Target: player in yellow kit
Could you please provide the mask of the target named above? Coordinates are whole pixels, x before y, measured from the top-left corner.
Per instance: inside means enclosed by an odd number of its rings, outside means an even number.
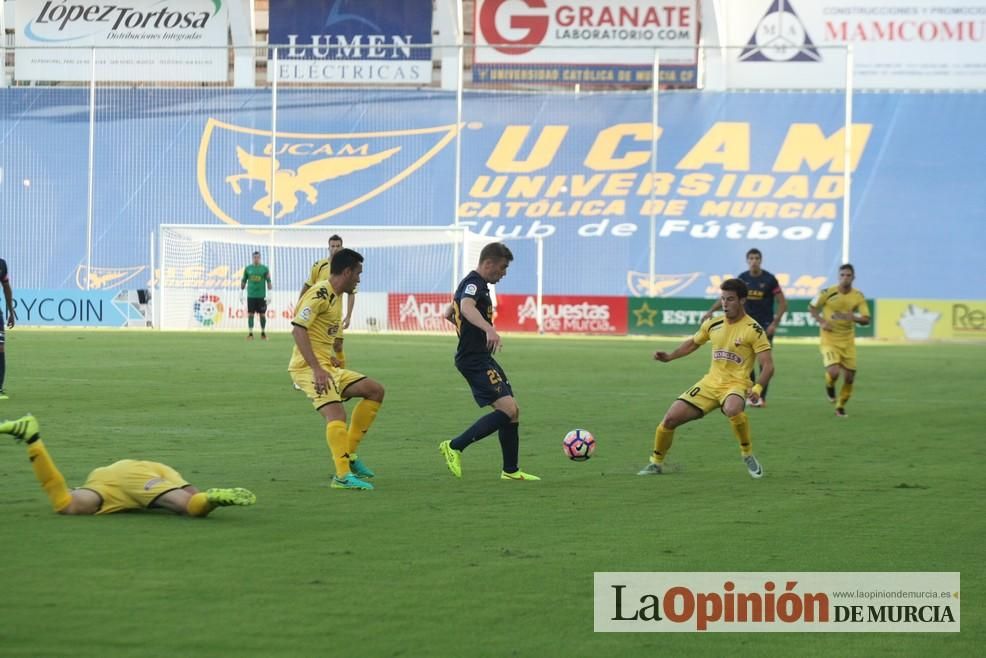
[[[123,459],[108,466],[94,469],[81,487],[70,490],[41,440],[39,424],[35,417],[28,415],[15,420],[0,423],[0,434],[12,435],[15,439],[26,442],[28,456],[35,475],[48,496],[55,512],[67,515],[100,515],[123,511],[158,508],[189,516],[204,517],[220,506],[247,506],[255,503],[256,497],[252,492],[241,488],[209,489],[203,492],[191,485],[172,467],[157,462]]]
[[[310,276],[301,289],[301,297],[309,289],[319,283],[328,279],[330,275],[330,264],[333,256],[339,251],[343,249],[343,240],[339,235],[335,234],[328,239],[329,256],[314,263],[311,269]],[[356,289],[347,294],[346,312],[344,316],[337,335],[333,343],[333,349],[336,359],[341,363],[340,367],[345,368],[347,363],[344,351],[344,331],[349,328],[355,303]]]
[[[747,399],[755,404],[774,371],[770,344],[763,328],[745,313],[744,305],[748,292],[745,283],[738,279],[728,279],[720,285],[722,306],[725,316],[705,320],[695,334],[670,353],[655,351],[654,359],[665,363],[694,353],[703,343],[712,342],[712,362],[708,374],[673,402],[655,433],[654,449],[649,464],[637,475],[658,475],[666,472],[665,459],[672,443],[675,429],[717,408],[728,418],[733,432],[740,444],[741,455],[751,477],[758,479],[763,476],[763,468],[753,453],[750,426],[745,410]],[[750,388],[750,377],[755,360],[760,364],[759,380]]]
[[[854,267],[850,264],[843,264],[839,270],[839,284],[822,290],[810,303],[809,310],[820,327],[820,346],[825,370],[826,390],[829,401],[837,404],[835,414],[839,417],[847,416],[845,406],[852,394],[857,367],[855,339],[855,324],[868,325],[870,321],[870,312],[863,293],[852,287],[855,278]],[[841,373],[843,377],[843,385],[836,399],[835,385]]]
[[[289,373],[296,387],[305,392],[326,422],[326,439],[335,463],[335,474],[330,484],[335,489],[374,489],[367,480],[375,475],[358,457],[357,450],[362,439],[375,419],[384,397],[384,389],[382,385],[360,373],[345,369],[333,353],[333,343],[342,326],[342,297],[344,293],[351,293],[359,283],[363,267],[363,257],[352,249],[342,249],[333,256],[329,278],[308,289],[298,302],[292,322],[295,345],[289,367]],[[352,397],[364,398],[354,407],[350,426],[346,427],[346,411],[341,402]]]

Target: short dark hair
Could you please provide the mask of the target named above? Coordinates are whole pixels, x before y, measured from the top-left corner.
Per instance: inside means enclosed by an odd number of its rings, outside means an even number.
[[[330,273],[334,275],[340,274],[345,270],[363,262],[364,259],[362,255],[352,249],[344,248],[335,254],[331,260]]]
[[[261,255],[259,251],[254,251],[252,255],[254,256],[258,256]]]
[[[748,289],[746,285],[742,280],[735,278],[731,278],[723,282],[720,287],[720,290],[724,291],[735,292],[740,299],[745,299],[748,295]]]
[[[481,251],[479,258],[479,262],[481,263],[487,260],[495,260],[506,259],[508,263],[512,261],[514,257],[510,249],[504,244],[500,242],[486,244]]]
[[[752,255],[757,255],[762,257],[762,254],[760,250],[756,248],[752,248],[747,251],[746,256],[747,258]]]
[[[846,264],[841,265],[839,269],[840,272],[844,270],[848,270],[854,275],[855,275],[854,266],[848,263],[844,263]]]
[[[329,237],[328,242],[338,241],[338,242],[342,243],[343,241],[342,237],[337,234],[333,234],[333,235]]]

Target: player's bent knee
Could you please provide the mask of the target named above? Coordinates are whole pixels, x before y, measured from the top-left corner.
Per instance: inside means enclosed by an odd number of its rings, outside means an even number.
[[[727,397],[722,406],[723,413],[728,417],[733,417],[744,411],[745,407],[745,400],[736,394],[732,394]]]
[[[374,380],[367,380],[367,392],[364,397],[367,399],[378,402],[382,402],[385,396],[385,389],[383,385]]]
[[[494,408],[508,415],[511,422],[518,422],[519,416],[519,408],[516,402],[513,398],[508,396],[498,399],[493,404]]]

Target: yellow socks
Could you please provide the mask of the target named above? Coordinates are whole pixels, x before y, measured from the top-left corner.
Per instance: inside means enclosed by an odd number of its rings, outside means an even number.
[[[347,437],[348,442],[347,445],[350,455],[357,453],[360,442],[376,418],[381,402],[363,399],[356,406],[353,410]]]
[[[831,387],[834,386],[835,381],[827,370],[824,373],[826,385],[827,387]]]
[[[844,407],[847,402],[850,398],[852,394],[853,390],[853,383],[848,382],[844,382],[841,388],[838,401],[837,407]]]
[[[38,439],[28,444],[27,451],[35,475],[48,496],[55,511],[59,512],[68,506],[72,500],[71,494],[64,478],[55,465],[42,441]]]
[[[216,506],[209,502],[207,496],[204,492],[200,492],[193,495],[189,500],[187,507],[188,515],[194,517],[206,517]]]
[[[652,463],[658,464],[662,464],[673,442],[674,430],[666,429],[662,423],[657,428],[655,434],[654,452],[650,459]]]
[[[343,369],[346,368],[346,357],[344,351],[334,352],[335,357],[340,363],[339,367]]]
[[[742,456],[745,457],[752,455],[752,444],[750,427],[748,417],[744,411],[734,416],[729,418],[730,423],[734,434],[739,442]]]
[[[334,460],[336,473],[337,477],[341,478],[350,472],[348,445],[348,435],[346,426],[344,422],[340,420],[335,420],[328,423],[326,427],[326,439]]]

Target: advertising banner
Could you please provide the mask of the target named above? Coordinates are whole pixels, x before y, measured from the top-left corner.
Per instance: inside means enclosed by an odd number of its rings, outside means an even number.
[[[627,331],[627,298],[621,297],[558,295],[547,295],[542,297],[542,320],[544,333],[574,333],[614,335],[625,335]],[[496,327],[504,331],[538,331],[537,304],[535,295],[497,294]]]
[[[932,340],[986,340],[986,300],[974,300],[950,301],[924,299],[882,299],[877,301],[878,317],[876,323],[878,337],[882,338],[913,341]]]
[[[506,240],[516,256],[497,293],[527,295],[537,291],[537,237],[543,238],[543,292],[547,295],[712,298],[726,275],[746,269],[745,252],[756,246],[790,298],[809,298],[835,281],[841,261],[845,162],[852,170],[850,260],[857,270],[857,286],[872,298],[976,299],[982,286],[970,268],[986,251],[981,212],[986,206],[981,161],[986,148],[986,94],[861,94],[854,99],[851,153],[845,158],[844,98],[834,93],[665,93],[661,98],[656,170],[653,174],[649,95],[618,91],[597,94],[472,92],[463,96],[463,123],[456,124],[455,93],[401,89],[283,89],[278,95],[276,140],[272,140],[270,90],[98,89],[99,107],[142,109],[114,113],[95,130],[92,259],[87,261],[88,88],[11,87],[0,94],[0,168],[0,244],[16,244],[26,258],[3,254],[18,285],[35,288],[146,287],[151,276],[149,236],[167,223],[258,226],[447,226],[457,220],[487,241]],[[449,290],[451,279],[380,256],[369,261],[361,292],[438,292]],[[199,263],[229,279],[250,259],[248,253]],[[276,264],[273,280],[299,286],[308,273]],[[195,275],[168,285],[200,287]],[[460,137],[461,166],[456,167],[456,137]]]
[[[606,0],[577,4],[561,0],[527,0],[521,3],[502,0],[476,0],[474,33],[476,46],[472,81],[482,83],[526,83],[629,85],[651,85],[655,48],[660,49],[660,83],[695,87],[700,15],[697,0]]]
[[[629,334],[679,335],[686,336],[694,333],[700,326],[702,317],[711,307],[715,300],[707,298],[629,298]],[[820,329],[808,310],[809,300],[803,299],[788,299],[788,309],[775,333],[776,337],[818,337]],[[874,319],[866,326],[856,326],[856,337],[871,337],[875,335],[875,330],[877,313],[873,300],[867,300]]]
[[[15,7],[15,80],[87,81],[92,77],[94,67],[96,79],[102,81],[226,81],[228,76],[228,9],[226,0],[128,0],[118,4],[89,0],[16,0]],[[95,67],[92,62],[93,48],[97,48]]]
[[[31,326],[121,327],[131,324],[144,324],[144,315],[136,305],[130,292],[125,290],[97,291],[15,288],[13,298],[18,325]]]
[[[961,629],[960,572],[742,572],[594,572],[594,631],[630,633],[738,633],[959,633]]]
[[[445,319],[445,311],[452,300],[452,293],[390,293],[387,297],[387,327],[392,330],[417,331],[434,331],[451,332],[455,330],[454,326]]]
[[[269,44],[278,46],[276,76],[278,81],[330,82],[342,84],[427,84],[431,82],[432,0],[269,0]],[[275,67],[269,66],[268,80],[275,79]]]
[[[827,48],[853,46],[853,87],[861,89],[980,89],[986,86],[986,0],[951,2],[947,0],[853,0],[732,0],[720,3],[722,11],[718,18],[726,46],[732,47],[724,57],[728,87],[783,88],[844,88],[846,83],[846,51]]]
[[[169,291],[161,312],[166,315],[165,324],[168,329],[186,330],[247,331],[247,302],[242,292],[237,288],[214,288],[178,289]],[[380,331],[387,328],[387,295],[382,293],[362,293],[357,294],[350,329],[356,331]],[[291,332],[291,323],[298,300],[298,290],[272,290],[266,313],[268,331]],[[258,324],[254,332],[260,332]]]

